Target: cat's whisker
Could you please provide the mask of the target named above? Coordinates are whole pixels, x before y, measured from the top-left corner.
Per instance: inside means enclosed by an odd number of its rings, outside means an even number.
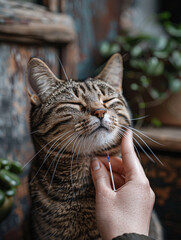
[[[76,138],[73,138],[74,136],[71,137],[70,141],[67,146],[64,146],[68,143],[66,141],[66,143],[57,154],[54,159],[56,159],[58,155],[58,153],[59,155],[62,150],[63,150],[63,151],[59,157],[55,167],[54,173],[52,177],[51,182],[52,183],[55,173],[57,167],[60,159],[61,159],[61,157],[68,146],[74,141],[75,141],[75,139],[81,135],[83,131],[79,133],[81,134],[80,135],[75,137]]]
[[[44,158],[44,160],[36,173],[30,182],[31,183],[32,183],[38,174],[44,164],[48,158],[51,154],[56,148],[54,148],[52,152],[48,155],[48,154],[54,145],[62,138],[67,134],[72,131],[74,130],[71,130],[65,133],[60,135],[60,137],[55,141],[56,142],[52,144],[52,145],[46,154]],[[61,143],[65,140],[67,139],[64,139]]]
[[[79,148],[77,153],[77,157],[76,157],[76,165],[78,161],[77,161],[79,156],[80,149],[82,145],[82,143],[84,139],[84,137],[82,139],[80,138],[80,140],[77,145],[78,146],[78,144],[79,144]],[[73,177],[71,173],[71,184],[72,184],[72,187],[73,187]],[[74,188],[73,188],[73,194],[72,194],[72,197],[74,196]],[[80,143],[80,144],[79,143]]]
[[[46,174],[45,174],[43,179],[45,179],[45,178],[47,175],[52,165],[52,164],[56,162],[56,159],[60,153],[65,147],[66,145],[69,141],[70,139],[70,142],[73,137],[75,133],[74,133],[70,135],[68,139],[65,143],[57,153],[55,157],[53,159],[49,166],[47,172],[46,170]],[[60,146],[61,143],[59,143],[56,147]]]
[[[72,172],[73,162],[74,157],[75,153],[78,143],[78,141],[76,146],[74,150],[74,148],[76,141],[76,139],[78,139],[82,134],[83,133],[86,131],[82,130],[79,134],[75,140],[73,146],[72,145],[72,150],[73,154],[71,160],[70,173],[71,185],[73,186]]]
[[[69,133],[73,131],[73,129],[69,130],[68,132],[66,132],[63,134],[62,135],[56,142],[51,145],[53,146],[51,146],[46,154],[44,159],[47,159],[51,154],[59,145],[59,143],[53,150],[52,152],[51,150],[52,148],[58,141]],[[63,141],[62,140],[60,144],[65,141],[67,138],[63,139]],[[69,137],[74,134],[74,132],[69,136],[67,137]]]
[[[51,186],[54,178],[57,167],[62,155],[63,155],[64,152],[67,148],[72,142],[74,139],[73,139],[69,142],[68,143],[59,157],[55,166],[55,168],[51,179],[50,186]]]
[[[69,135],[65,138],[59,143],[58,142],[57,146],[54,147],[52,151],[48,154],[46,154],[45,159],[49,158],[49,157],[60,145],[72,136],[74,135],[74,131],[73,133]],[[64,136],[68,134],[66,132],[66,134]],[[57,154],[56,156],[58,156]],[[50,150],[50,149],[49,148],[49,150]]]
[[[70,178],[72,189],[72,200],[74,195],[73,181],[73,177],[72,173],[73,171],[72,170],[73,166],[73,162],[75,153],[80,141],[82,140],[82,142],[85,138],[84,136],[81,140],[81,137],[80,139],[77,143],[73,152],[74,152],[71,160],[70,173]],[[81,145],[80,143],[79,149],[77,155],[76,162],[77,164],[77,160],[78,158]],[[86,132],[84,131],[85,130],[81,131],[80,135],[77,137],[80,137],[82,133]],[[74,146],[76,141],[75,139]],[[73,151],[73,148],[72,149]]]
[[[135,143],[134,142],[135,141],[136,141],[134,137],[133,136],[133,144],[134,148],[136,151],[137,155],[139,159],[140,161],[141,159],[139,152]],[[127,137],[127,135],[125,133],[127,132],[125,130],[121,129],[122,130],[120,134],[121,136],[122,137],[128,138]],[[152,159],[150,160],[154,162],[154,160]],[[140,145],[139,147],[141,148]],[[138,145],[138,142],[137,143]]]
[[[71,160],[70,171],[70,179],[72,190],[72,199],[74,194],[73,183],[73,178],[72,174],[73,170],[72,172],[73,164],[73,162],[76,148],[77,148],[79,142],[76,142],[76,144],[74,152]]]
[[[141,159],[141,158],[138,150],[134,142],[133,143],[134,147],[136,151],[137,155],[139,159],[140,161]],[[120,137],[124,137],[122,136],[127,137],[125,133],[124,132],[120,132],[119,135]]]
[[[73,152],[72,158],[71,158],[71,165],[70,165],[70,180],[71,180],[71,187],[73,185],[73,179],[72,179],[72,167],[73,167],[73,159],[74,159],[75,151],[78,143],[76,142],[76,139],[78,139],[79,136],[77,136],[77,138],[75,139],[73,146],[72,146],[72,152]],[[76,144],[76,146],[75,149],[74,149],[75,144]],[[76,143],[77,143],[77,144]]]
[[[163,164],[160,160],[151,149],[148,145],[138,134],[134,132],[134,133],[143,143],[148,149],[151,153],[162,166]]]
[[[35,130],[37,131],[33,131],[27,134],[27,135],[31,135],[37,132],[39,132],[39,130]]]
[[[141,158],[138,150],[137,147],[133,141],[133,145],[139,159],[141,160]],[[125,131],[124,132],[122,131],[118,134],[122,137],[124,137],[122,136],[126,137],[128,136],[124,133]],[[120,129],[122,130],[124,129]]]
[[[57,136],[54,138],[42,147],[37,153],[33,155],[33,157],[29,160],[28,161],[23,167],[23,169],[37,156],[42,150],[52,142],[56,140],[56,139],[60,137],[58,136]]]
[[[65,76],[67,80],[68,82],[69,80],[69,79],[67,75],[64,67],[62,63],[62,62],[58,56],[57,57],[59,62],[61,66]]]
[[[87,149],[87,151],[88,153],[91,147],[91,145],[90,143]],[[92,136],[92,141],[90,139],[89,142],[92,143],[93,139],[93,138]]]
[[[146,115],[141,117],[129,119],[130,120],[132,121],[144,119],[148,117],[150,115]]]
[[[133,135],[133,139],[137,144],[140,148],[151,161],[155,163],[155,162],[152,157],[149,156],[149,155],[138,141]],[[134,134],[142,141],[151,153],[156,159],[157,161],[163,165],[162,163],[153,152],[150,148],[142,139],[139,135],[132,131],[133,133]],[[129,129],[128,127],[122,125],[122,128],[125,127],[123,128]],[[124,129],[121,130],[125,132],[126,132],[126,130],[122,130]]]
[[[85,136],[83,136],[82,139],[82,143],[80,145],[78,153],[79,153],[80,149],[81,145],[82,147],[85,142]],[[76,164],[78,161],[77,162],[78,158],[78,156],[76,159]],[[84,146],[85,146],[85,145],[84,144]]]
[[[139,130],[131,127],[129,126],[130,129],[139,133],[151,141],[157,144],[162,145],[164,145],[156,141],[150,137],[146,135],[146,134]]]

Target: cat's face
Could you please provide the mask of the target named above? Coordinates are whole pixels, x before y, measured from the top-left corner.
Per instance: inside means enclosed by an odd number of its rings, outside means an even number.
[[[121,136],[124,132],[123,126],[129,126],[130,124],[129,110],[123,97],[121,88],[122,80],[122,63],[121,56],[116,53],[109,61],[101,73],[96,78],[89,78],[82,82],[70,80],[68,81],[57,79],[44,63],[38,59],[32,59],[29,64],[28,69],[28,77],[30,85],[34,92],[30,94],[31,99],[33,106],[31,117],[31,121],[32,131],[38,131],[37,133],[46,141],[58,140],[60,147],[64,148],[68,151],[79,153],[92,154],[100,153],[105,150],[113,147],[120,143]]]

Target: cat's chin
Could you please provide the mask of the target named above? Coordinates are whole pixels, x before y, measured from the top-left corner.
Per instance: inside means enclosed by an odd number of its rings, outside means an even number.
[[[115,129],[111,132],[109,131],[105,128],[99,128],[89,136],[86,137],[81,147],[80,146],[80,150],[79,154],[84,153],[85,155],[94,154],[101,151],[101,150],[104,151],[104,150],[112,145],[116,144],[118,133],[116,129]]]

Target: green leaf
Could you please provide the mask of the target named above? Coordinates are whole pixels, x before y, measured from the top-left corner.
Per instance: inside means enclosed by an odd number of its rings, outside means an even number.
[[[146,103],[145,102],[141,102],[138,104],[140,109],[145,109],[146,107]]]
[[[156,127],[161,127],[162,126],[162,122],[156,118],[152,118],[151,123]]]
[[[0,159],[0,168],[4,168],[4,167],[9,165],[9,161],[7,159],[1,158]]]
[[[101,46],[100,47],[100,51],[101,55],[105,56],[106,58],[109,54],[110,44],[107,42],[102,42]]]
[[[139,85],[135,83],[132,83],[130,86],[130,87],[133,91],[137,91],[139,89]]]
[[[172,92],[178,92],[181,88],[181,80],[176,78],[169,78],[169,87]]]
[[[115,40],[117,42],[121,44],[124,44],[126,41],[126,37],[122,36],[121,37],[120,35],[116,37]]]
[[[164,59],[168,58],[169,54],[169,52],[165,51],[157,51],[153,52],[153,55],[158,58],[163,59]]]
[[[120,52],[121,48],[119,44],[115,43],[111,45],[109,51],[110,56],[111,55],[115,53]]]
[[[149,86],[150,82],[150,80],[145,76],[141,76],[140,81],[143,87],[147,88]]]
[[[172,22],[167,22],[164,24],[165,28],[165,29],[168,33],[169,34],[174,37],[179,37],[180,39],[181,35],[181,24],[177,25],[170,23]]]
[[[2,206],[5,200],[5,194],[1,189],[0,191],[0,206]]]
[[[181,52],[176,50],[172,53],[172,54],[170,58],[170,62],[172,63],[174,67],[180,70],[181,68]]]
[[[146,67],[146,65],[145,60],[139,59],[132,59],[131,61],[130,59],[130,64],[133,68],[138,69],[145,71]]]
[[[132,48],[130,54],[131,52],[131,56],[134,57],[139,57],[142,53],[142,48],[140,46],[136,46]]]
[[[15,174],[8,171],[4,169],[3,169],[1,170],[0,171],[0,181],[3,185],[4,183],[4,186],[11,187],[15,187],[19,185],[20,184],[20,180],[18,176]]]
[[[151,57],[153,58],[148,59],[147,63],[146,67],[147,65],[146,70],[147,74],[153,76],[158,76],[162,74],[163,74],[164,70],[164,66],[163,62],[159,61],[156,57]]]
[[[138,34],[133,36],[130,35],[126,37],[126,42],[130,44],[129,45],[133,46],[132,47],[139,44],[143,42],[149,41],[149,40],[153,38],[149,35],[143,34]]]
[[[14,187],[15,188],[11,188],[5,191],[6,196],[10,197],[15,195],[16,193],[16,188]]]
[[[11,197],[5,197],[5,200],[3,204],[0,208],[0,221],[2,221],[9,213],[12,208],[13,202],[13,198]]]
[[[166,20],[170,19],[171,15],[171,13],[167,11],[160,13],[158,16],[159,19],[162,20]]]
[[[162,36],[158,38],[155,38],[153,41],[154,45],[154,49],[158,51],[164,50],[166,47],[168,43],[168,41],[166,37]]]
[[[22,173],[23,170],[21,164],[20,163],[16,161],[12,161],[10,164],[10,171],[14,173],[18,174]]]
[[[158,99],[160,95],[157,89],[153,89],[153,88],[149,90],[149,92],[152,98],[154,99]]]

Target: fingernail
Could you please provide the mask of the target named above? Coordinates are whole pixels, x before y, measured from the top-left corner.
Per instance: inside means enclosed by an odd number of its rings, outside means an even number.
[[[95,171],[97,170],[100,169],[100,165],[98,160],[95,158],[94,158],[92,162],[92,166],[91,166],[94,172]]]

